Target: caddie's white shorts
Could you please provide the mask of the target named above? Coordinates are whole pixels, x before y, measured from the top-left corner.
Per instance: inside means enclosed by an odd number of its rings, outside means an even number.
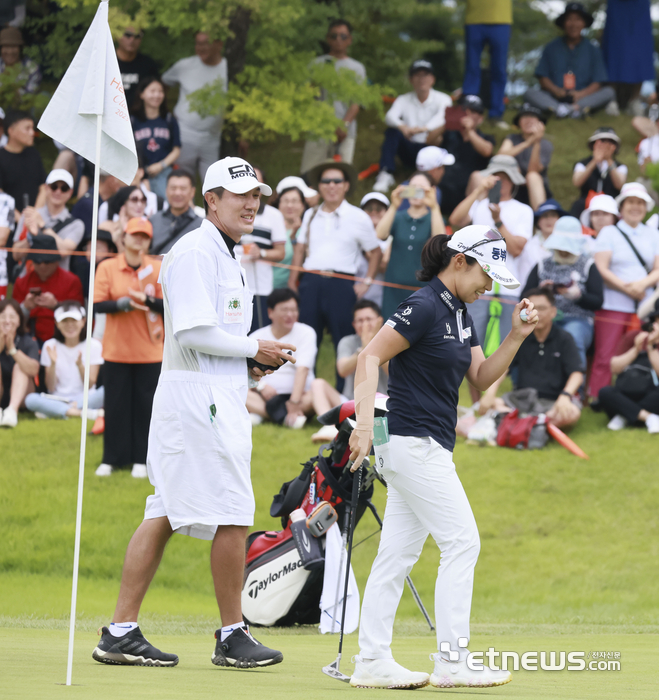
[[[246,407],[247,377],[219,376],[187,371],[167,371],[161,374],[154,400],[149,436],[147,460],[148,475],[156,493],[146,499],[145,520],[166,516],[175,532],[198,538],[212,540],[219,525],[253,526],[255,505],[250,475],[251,443],[251,424]]]

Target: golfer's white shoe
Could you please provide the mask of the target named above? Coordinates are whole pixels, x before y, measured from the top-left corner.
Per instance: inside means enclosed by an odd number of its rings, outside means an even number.
[[[355,670],[350,680],[350,686],[360,688],[406,689],[424,688],[429,682],[429,674],[421,672],[412,672],[391,659],[363,660],[360,656],[356,656],[352,658],[355,665]]]
[[[450,662],[443,659],[440,654],[431,654],[430,659],[435,661],[434,671],[430,677],[430,685],[439,688],[472,687],[491,687],[505,684],[513,680],[510,671],[495,670],[481,664],[471,663],[475,670],[469,668],[466,661]]]

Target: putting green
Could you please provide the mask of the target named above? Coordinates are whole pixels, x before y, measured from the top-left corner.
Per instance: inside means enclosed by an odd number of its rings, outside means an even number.
[[[31,629],[2,627],[0,631],[0,653],[2,673],[2,699],[7,700],[112,698],[178,700],[224,697],[234,700],[258,698],[265,700],[305,700],[355,697],[362,692],[323,675],[320,668],[336,659],[338,636],[321,636],[313,629],[298,630],[294,633],[256,631],[261,641],[284,652],[285,660],[281,665],[259,670],[241,671],[214,667],[210,662],[213,645],[212,633],[174,636],[147,634],[156,645],[180,655],[181,663],[172,669],[115,667],[98,664],[92,660],[91,653],[98,638],[94,632],[76,633],[72,688],[65,687],[68,632],[62,629]],[[568,634],[562,635],[473,635],[471,650],[485,650],[491,646],[500,651],[618,651],[621,655],[621,671],[538,672],[522,671],[514,673],[512,682],[502,687],[486,689],[439,690],[429,687],[417,693],[436,693],[532,700],[644,699],[657,698],[659,671],[655,658],[658,639],[656,635],[603,634],[599,635]],[[396,636],[393,650],[399,662],[417,670],[432,670],[428,655],[433,649],[432,636]],[[349,657],[357,652],[357,635],[346,636],[342,670],[349,674],[353,667]],[[391,696],[390,692],[370,691],[368,698]]]

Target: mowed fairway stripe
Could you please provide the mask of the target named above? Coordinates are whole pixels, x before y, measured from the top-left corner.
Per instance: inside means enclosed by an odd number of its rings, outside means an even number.
[[[77,633],[72,688],[65,688],[67,633],[63,630],[32,630],[17,628],[0,628],[1,688],[0,695],[3,699],[116,698],[191,700],[208,697],[269,700],[309,700],[313,698],[348,698],[366,692],[368,698],[391,696],[391,691],[361,691],[322,675],[321,668],[336,658],[338,637],[257,633],[258,638],[266,644],[282,650],[285,656],[284,663],[275,667],[243,671],[213,667],[210,661],[213,645],[213,635],[157,636],[146,634],[155,645],[180,656],[180,666],[165,669],[106,666],[92,661],[91,654],[98,637],[91,633]],[[622,670],[618,672],[514,672],[512,683],[498,688],[446,690],[427,688],[414,693],[437,693],[532,700],[656,699],[659,685],[659,671],[654,659],[659,639],[658,635],[596,635],[512,636],[503,635],[495,637],[476,636],[471,645],[471,649],[486,649],[490,646],[507,651],[548,650],[621,651]],[[395,639],[394,652],[399,662],[417,670],[432,670],[427,654],[432,650],[432,639],[417,637]],[[357,636],[346,636],[342,669],[347,674],[353,669],[349,657],[357,652]]]

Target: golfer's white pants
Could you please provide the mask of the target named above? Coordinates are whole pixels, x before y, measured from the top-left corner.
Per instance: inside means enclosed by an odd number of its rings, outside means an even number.
[[[384,450],[377,448],[384,458],[380,468],[388,484],[388,494],[379,549],[366,586],[362,607],[359,637],[361,656],[368,659],[392,658],[391,645],[394,621],[406,578],[419,557],[428,534],[432,535],[442,553],[435,589],[435,611],[438,649],[443,641],[464,658],[468,652],[458,647],[457,640],[461,637],[469,638],[469,625],[474,569],[480,549],[479,535],[471,508],[452,461],[452,454],[431,438],[406,437],[393,435]]]

